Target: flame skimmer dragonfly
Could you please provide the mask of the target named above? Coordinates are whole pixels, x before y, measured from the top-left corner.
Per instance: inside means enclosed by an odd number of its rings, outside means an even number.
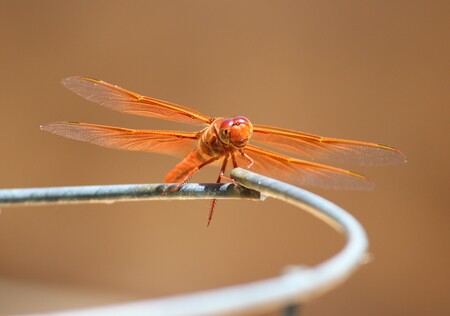
[[[165,182],[179,184],[178,189],[203,167],[210,164],[222,162],[217,184],[227,178],[224,174],[229,163],[234,167],[241,167],[297,185],[303,185],[327,188],[356,189],[371,189],[374,185],[361,174],[315,162],[337,162],[354,163],[362,165],[385,165],[406,162],[405,156],[399,151],[391,147],[374,143],[323,137],[287,129],[251,123],[247,118],[240,116],[229,118],[214,118],[187,107],[141,95],[99,80],[83,77],[68,77],[61,82],[64,86],[86,99],[116,111],[184,123],[204,125],[204,128],[196,132],[161,130],[140,130],[77,122],[56,122],[42,125],[40,129],[65,137],[111,148],[159,153],[177,156],[184,159],[165,176]],[[299,158],[294,158],[254,145],[253,141],[294,155]],[[213,200],[208,225],[211,221],[215,200]]]

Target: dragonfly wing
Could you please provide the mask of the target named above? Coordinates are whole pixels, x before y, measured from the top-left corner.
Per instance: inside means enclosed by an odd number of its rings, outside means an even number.
[[[399,151],[391,147],[374,143],[365,142],[323,137],[311,134],[304,133],[292,130],[255,124],[251,140],[263,144],[294,154],[301,158],[307,159],[313,161],[349,163],[363,165],[388,165],[402,163],[406,161],[405,155]]]
[[[243,168],[296,185],[338,189],[346,189],[369,190],[375,186],[362,175],[345,170],[289,157],[252,145],[247,145],[243,151],[254,161],[252,166],[248,168],[249,162],[238,153],[236,157],[238,165]]]
[[[145,116],[185,123],[198,124],[207,124],[211,123],[213,119],[193,109],[165,101],[143,96],[111,84],[95,79],[75,76],[66,78],[61,82],[64,86],[84,98],[88,100],[114,110],[121,112],[137,115]]]
[[[198,140],[199,132],[160,131],[154,130],[137,130],[108,126],[93,124],[73,122],[55,122],[40,126],[41,129],[61,136],[110,148],[126,150],[151,152],[171,155],[184,158],[196,147]]]

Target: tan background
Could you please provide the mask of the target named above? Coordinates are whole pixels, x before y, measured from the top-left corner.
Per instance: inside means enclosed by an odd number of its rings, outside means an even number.
[[[113,112],[83,100],[61,86],[58,81],[69,75],[86,75],[106,80],[143,94],[188,105],[213,116],[244,115],[257,122],[337,137],[374,141],[395,146],[407,154],[409,161],[406,165],[371,169],[353,168],[370,176],[378,185],[374,192],[315,191],[352,212],[366,227],[374,260],[356,273],[346,284],[305,306],[305,315],[448,315],[450,279],[449,142],[450,5],[445,1],[56,1],[0,1],[0,188],[160,182],[178,159],[143,153],[114,151],[57,137],[40,131],[39,124],[59,120],[73,120],[139,128],[185,128],[181,125]],[[0,218],[0,314],[84,306],[193,291],[252,281],[279,274],[289,264],[313,265],[335,254],[343,246],[343,239],[317,219],[273,199],[263,203],[240,201],[220,202],[211,228],[205,228],[209,202],[141,202],[110,205],[46,207],[3,209]],[[208,168],[193,181],[214,181],[218,170]]]

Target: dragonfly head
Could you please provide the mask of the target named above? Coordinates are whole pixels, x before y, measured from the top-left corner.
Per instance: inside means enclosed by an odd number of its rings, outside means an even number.
[[[250,121],[246,118],[242,116],[230,118],[223,120],[219,128],[219,136],[222,142],[229,145],[232,145],[237,148],[241,148],[246,146],[252,134],[253,130],[253,126]]]

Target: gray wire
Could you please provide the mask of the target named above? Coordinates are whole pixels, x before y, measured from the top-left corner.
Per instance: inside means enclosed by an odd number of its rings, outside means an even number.
[[[280,276],[250,283],[204,291],[167,297],[77,310],[46,313],[48,315],[159,315],[163,316],[188,315],[219,315],[237,313],[253,313],[281,309],[301,303],[332,289],[342,282],[358,267],[364,262],[368,244],[365,232],[360,224],[346,211],[325,199],[297,187],[238,168],[230,173],[237,183],[249,189],[259,191],[262,195],[278,199],[308,211],[322,219],[346,235],[347,243],[339,253],[324,262],[313,267],[291,266]],[[230,189],[230,184],[226,187],[228,191],[222,193],[220,184],[212,194],[209,190],[210,185],[202,186],[190,184],[184,187],[182,192],[173,196],[161,196],[161,189],[152,188],[150,192],[138,197],[132,194],[124,195],[128,199],[154,198],[204,198],[232,196],[238,197],[243,191]],[[95,187],[98,191],[84,200],[92,201],[103,188],[113,187],[117,188],[121,186]],[[106,194],[110,202],[116,196]],[[187,194],[185,190],[198,192],[192,195]],[[77,190],[81,192],[79,187],[68,196],[73,196]],[[25,196],[31,192],[24,191]],[[10,200],[6,205],[12,205]],[[127,185],[127,189],[134,188]],[[252,190],[251,197],[255,197]]]
[[[161,184],[137,184],[115,185],[89,186],[76,186],[60,187],[38,188],[14,189],[6,189],[0,190],[0,207],[43,205],[54,204],[105,203],[112,203],[120,201],[145,200],[208,199],[216,198],[221,199],[260,199],[259,192],[236,186],[230,183],[225,184],[184,184],[178,192],[169,192],[177,185]]]

